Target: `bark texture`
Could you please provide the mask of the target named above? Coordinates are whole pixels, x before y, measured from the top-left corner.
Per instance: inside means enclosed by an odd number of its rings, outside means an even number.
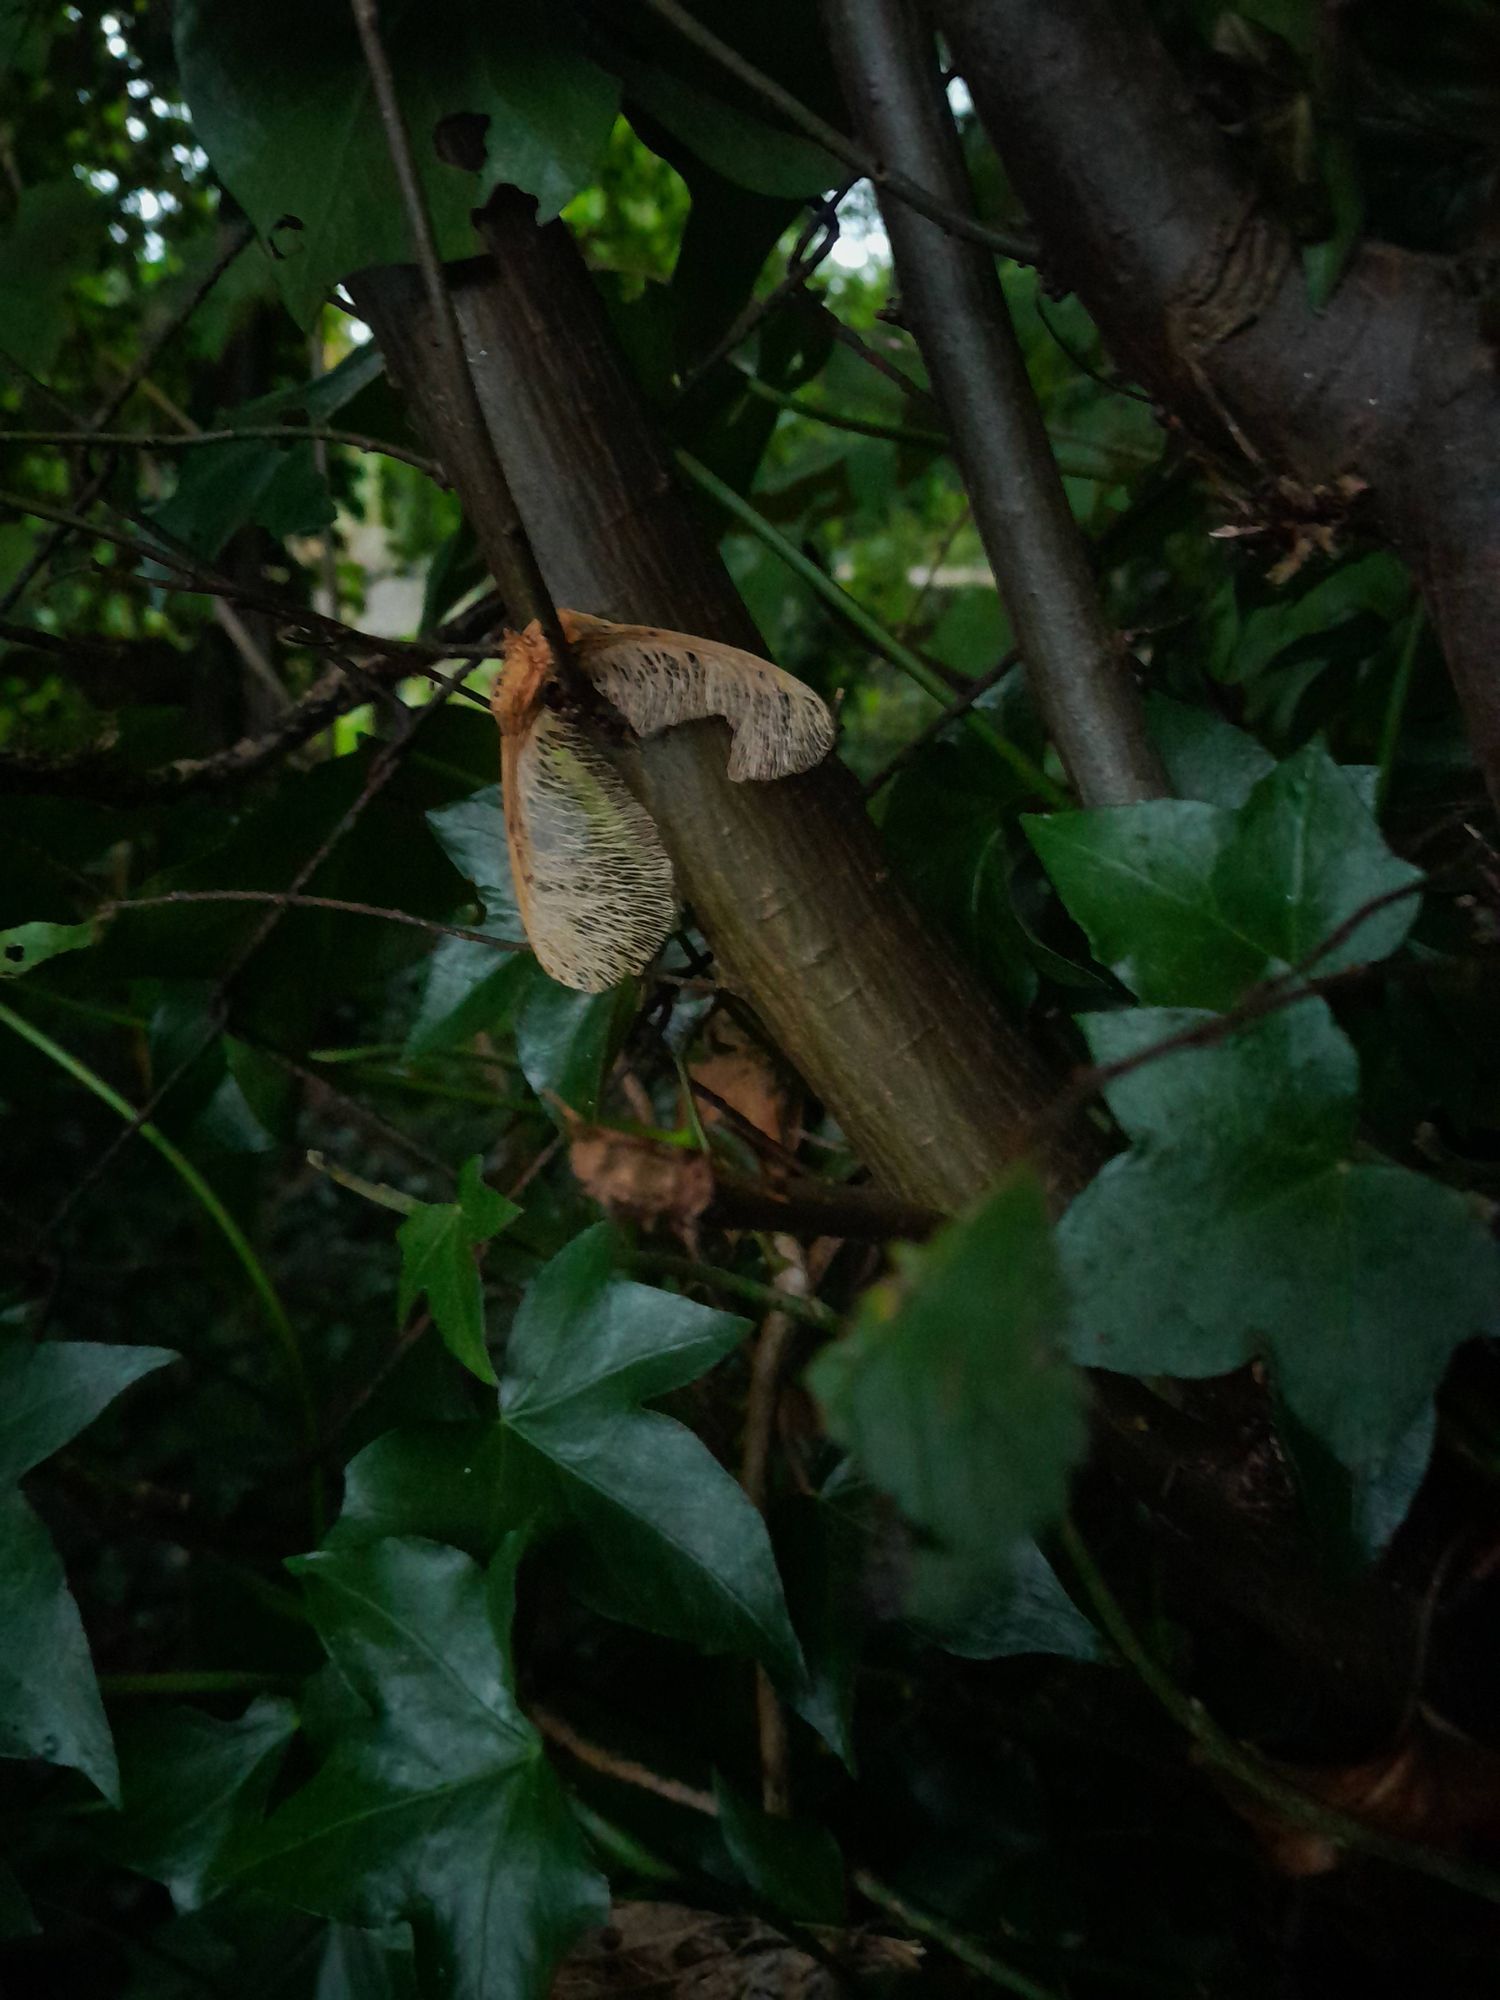
[[[1082,297],[1120,361],[1182,422],[1237,463],[1271,509],[1338,501],[1341,480],[1365,485],[1360,515],[1410,562],[1427,599],[1491,797],[1500,802],[1500,683],[1493,642],[1500,610],[1500,394],[1495,361],[1463,263],[1366,243],[1322,312],[1312,310],[1295,246],[1233,162],[1216,127],[1171,63],[1135,0],[934,0],[934,8],[987,128],[1043,238],[1049,270]]]
[[[1083,540],[1070,510],[991,253],[960,239],[883,191],[880,208],[891,242],[904,319],[915,336],[944,415],[980,534],[1003,597],[1032,690],[1076,791],[1086,806],[1121,805],[1166,794],[1166,779],[1146,734],[1141,706],[1123,648],[1104,620]],[[962,210],[970,204],[967,177],[938,72],[930,27],[913,0],[825,0],[825,10],[851,114],[871,149]]]

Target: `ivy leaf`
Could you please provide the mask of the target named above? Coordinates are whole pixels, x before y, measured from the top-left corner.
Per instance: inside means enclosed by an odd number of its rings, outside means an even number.
[[[413,1538],[301,1557],[291,1566],[304,1578],[310,1612],[331,1658],[369,1712],[346,1723],[321,1771],[244,1843],[223,1872],[223,1884],[370,1927],[409,1918],[429,1987],[463,2000],[545,1995],[555,1966],[578,1933],[607,1914],[607,1888],[593,1869],[536,1731],[516,1704],[509,1650],[516,1548],[511,1545],[486,1572],[459,1551]]]
[[[419,1204],[400,1226],[396,1235],[402,1258],[397,1303],[397,1321],[404,1321],[418,1297],[425,1293],[439,1333],[454,1356],[482,1380],[493,1384],[497,1379],[485,1345],[482,1283],[472,1250],[495,1236],[522,1212],[518,1206],[485,1185],[480,1177],[480,1158],[475,1155],[460,1170],[458,1199],[452,1203]]]
[[[517,1058],[529,1085],[557,1119],[562,1115],[554,1098],[586,1120],[597,1116],[604,1076],[639,1005],[640,983],[630,978],[600,994],[583,993],[561,986],[534,965],[516,1023]]]
[[[306,325],[333,285],[354,270],[409,258],[408,226],[352,18],[345,8],[306,8],[294,0],[267,0],[253,11],[204,0],[185,0],[176,13],[177,62],[197,133],[218,171],[263,235],[277,242],[276,272],[289,308]],[[497,184],[513,184],[538,197],[540,222],[550,221],[585,182],[607,139],[620,102],[618,84],[585,56],[559,9],[540,0],[513,0],[501,11],[474,0],[386,0],[381,24],[441,257],[462,256],[476,247],[470,216]],[[484,169],[476,176],[441,158],[435,138],[447,120],[471,116],[485,121]]]
[[[0,1758],[35,1758],[81,1770],[112,1803],[119,1803],[118,1771],[112,1740],[97,1689],[81,1619],[50,1537],[17,1489],[0,1495],[0,1658]]]
[[[1008,1574],[1020,1544],[1058,1516],[1064,1504],[1069,1474],[1084,1444],[1080,1381],[1060,1355],[1067,1307],[1040,1186],[1030,1174],[1009,1177],[977,1211],[947,1228],[927,1249],[906,1255],[900,1283],[871,1293],[854,1330],[815,1359],[806,1377],[831,1431],[939,1551],[914,1608],[924,1619],[948,1616]]]
[[[238,1720],[223,1720],[189,1708],[168,1708],[135,1715],[117,1732],[123,1813],[99,1832],[100,1846],[120,1863],[167,1885],[179,1909],[193,1909],[202,1901],[208,1876],[236,1830],[259,1818],[282,1755],[298,1724],[291,1702],[263,1697],[253,1703]]]
[[[1022,1546],[1008,1578],[1001,1580],[989,1596],[967,1608],[967,1614],[930,1634],[945,1651],[967,1659],[986,1660],[1039,1654],[1093,1663],[1104,1656],[1097,1630],[1069,1598],[1056,1573],[1033,1541]]]
[[[460,1548],[482,1561],[498,1549],[504,1527],[504,1427],[494,1419],[405,1426],[383,1434],[357,1454],[345,1469],[343,1506],[327,1541],[333,1547],[359,1546],[393,1536],[416,1535]]]
[[[1152,692],[1145,703],[1148,731],[1162,758],[1172,792],[1177,797],[1232,808],[1242,806],[1257,782],[1275,768],[1275,761],[1255,738],[1213,712]]]
[[[504,954],[472,940],[444,938],[431,955],[420,1010],[406,1041],[407,1053],[418,1054],[453,1046],[505,1019],[526,987],[533,962],[525,953]],[[501,792],[494,784],[455,804],[427,813],[428,824],[457,870],[473,883],[484,914],[477,928],[512,943],[525,938],[509,870]]]
[[[1299,963],[1368,904],[1421,882],[1420,873],[1391,854],[1349,776],[1315,742],[1258,780],[1235,813],[1197,800],[1154,801],[1133,806],[1030,818],[1026,831],[1067,907],[1088,935],[1092,949],[1143,1002],[1226,1009],[1256,980]],[[1320,973],[1380,959],[1401,944],[1416,914],[1414,894],[1375,911],[1318,962]]]
[[[714,1651],[747,1652],[790,1681],[800,1681],[801,1661],[764,1524],[740,1488],[694,1434],[664,1415],[638,1405],[695,1379],[745,1337],[746,1321],[612,1274],[613,1232],[603,1223],[583,1232],[543,1269],[524,1295],[507,1342],[501,1401],[506,1429],[531,1449],[539,1489],[576,1532],[575,1577],[605,1613]]]
[[[837,1842],[825,1827],[765,1813],[751,1806],[716,1773],[713,1790],[719,1809],[719,1827],[734,1864],[752,1890],[766,1902],[797,1922],[830,1926],[840,1923],[844,1914],[843,1862]]]
[[[1239,815],[1234,838],[1214,872],[1214,894],[1229,921],[1250,935],[1281,965],[1297,965],[1367,903],[1422,882],[1421,871],[1394,856],[1345,774],[1316,742],[1287,760],[1257,784]],[[1418,898],[1413,894],[1372,913],[1348,937],[1317,961],[1319,975],[1382,959],[1399,946],[1415,918]]]
[[[1118,1080],[1105,1094],[1136,1143],[1129,1155],[1110,1162],[1069,1209],[1058,1235],[1075,1304],[1072,1352],[1080,1362],[1135,1374],[1212,1375],[1265,1355],[1292,1414],[1345,1465],[1366,1475],[1383,1465],[1431,1396],[1455,1347],[1496,1325],[1497,1254],[1481,1215],[1465,1195],[1401,1167],[1351,1162],[1358,1075],[1355,1054],[1322,1002],[1309,999],[1245,1028],[1220,1045],[1177,1051]],[[1108,1063],[1131,1055],[1208,1016],[1164,1010],[1095,1016],[1084,1023],[1095,1059]]]
[[[1160,800],[1132,806],[1027,817],[1022,823],[1066,907],[1088,936],[1093,953],[1142,1001],[1226,1008],[1265,970],[1266,953],[1231,923],[1213,899],[1213,873],[1233,833],[1234,817],[1223,809],[1192,800]]]
[[[0,980],[21,976],[52,957],[93,945],[99,938],[100,926],[92,921],[74,926],[43,922],[31,922],[0,932]]]
[[[0,1482],[13,1482],[76,1436],[133,1382],[178,1358],[175,1353],[161,1348],[73,1342],[36,1342],[17,1332],[0,1332]]]

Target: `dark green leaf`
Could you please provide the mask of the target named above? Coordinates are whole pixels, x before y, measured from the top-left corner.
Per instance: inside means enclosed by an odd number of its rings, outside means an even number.
[[[419,1205],[401,1224],[396,1235],[402,1260],[397,1302],[397,1319],[404,1321],[418,1297],[425,1293],[438,1331],[454,1355],[482,1380],[493,1383],[496,1379],[485,1343],[482,1286],[473,1248],[496,1235],[521,1213],[521,1209],[481,1182],[478,1156],[466,1162],[460,1173],[458,1199],[451,1203]]]
[[[639,982],[630,979],[603,993],[587,994],[562,987],[534,965],[516,1023],[517,1056],[526,1080],[556,1119],[561,1117],[558,1102],[586,1120],[596,1117],[604,1077],[639,1003]]]
[[[931,1628],[931,1636],[946,1651],[964,1658],[980,1660],[1042,1654],[1089,1662],[1102,1658],[1102,1646],[1094,1627],[1069,1598],[1054,1570],[1033,1541],[1022,1546],[1009,1577],[997,1580],[992,1595],[967,1607],[966,1615],[940,1628]]]
[[[48,375],[68,323],[68,294],[74,279],[94,263],[104,218],[99,200],[77,179],[69,178],[25,187],[8,229],[0,237],[0,347],[34,373]],[[10,25],[0,20],[0,37]]]
[[[122,1814],[97,1832],[103,1849],[122,1863],[167,1885],[179,1909],[194,1909],[202,1899],[207,1879],[235,1831],[258,1820],[283,1752],[298,1724],[290,1702],[263,1698],[254,1702],[237,1721],[225,1721],[192,1709],[175,1707],[134,1714],[117,1730]]]
[[[1019,1544],[1056,1518],[1064,1503],[1069,1475],[1084,1442],[1080,1381],[1060,1356],[1067,1309],[1041,1188],[1032,1177],[1010,1177],[977,1211],[944,1231],[926,1251],[907,1254],[901,1280],[869,1295],[853,1331],[817,1357],[807,1375],[832,1433],[940,1551],[918,1615],[946,1615],[1008,1573]]]
[[[1164,763],[1172,792],[1178,797],[1228,808],[1241,807],[1258,781],[1276,768],[1274,758],[1252,737],[1213,712],[1154,693],[1146,699],[1148,729]]]
[[[716,1773],[713,1788],[719,1811],[719,1825],[731,1857],[750,1888],[767,1904],[799,1923],[836,1926],[844,1916],[843,1863],[837,1842],[825,1827],[769,1814],[750,1806]]]
[[[319,1774],[248,1840],[224,1872],[227,1884],[366,1926],[410,1919],[424,1976],[454,2000],[542,1997],[568,1944],[608,1909],[605,1884],[588,1866],[581,1841],[535,1730],[516,1705],[509,1658],[514,1551],[505,1552],[487,1574],[457,1550],[406,1538],[299,1559],[312,1615],[329,1653],[369,1709],[368,1719],[349,1724]]]
[[[655,64],[638,63],[616,57],[632,98],[721,177],[763,196],[799,197],[818,194],[836,184],[840,176],[839,164],[815,142],[726,103],[724,99]]]
[[[1265,970],[1265,952],[1226,918],[1211,892],[1214,870],[1234,834],[1234,817],[1224,809],[1185,799],[1024,819],[1023,826],[1069,911],[1085,932],[1095,955],[1141,1000],[1225,1008]]]
[[[507,1346],[501,1396],[506,1425],[537,1457],[559,1512],[572,1523],[583,1546],[589,1595],[610,1613],[709,1650],[749,1652],[786,1677],[800,1680],[800,1659],[763,1522],[739,1488],[691,1431],[637,1404],[692,1381],[744,1338],[744,1320],[612,1275],[613,1232],[600,1224],[576,1239],[539,1274],[521,1302]]]
[[[1367,808],[1320,744],[1311,744],[1259,781],[1239,815],[1233,839],[1222,855],[1214,875],[1214,892],[1225,917],[1284,965],[1296,965],[1366,904],[1422,881],[1421,871],[1391,854]],[[1399,946],[1415,918],[1418,898],[1413,894],[1373,912],[1348,938],[1317,961],[1320,975],[1384,958]]]
[[[1110,1162],[1065,1216],[1059,1237],[1075,1305],[1073,1351],[1079,1361],[1131,1373],[1200,1376],[1224,1372],[1264,1353],[1292,1413],[1345,1465],[1369,1473],[1384,1463],[1430,1397],[1456,1345],[1496,1325],[1496,1251],[1482,1218],[1466,1196],[1403,1168],[1349,1161],[1358,1072],[1353,1052],[1322,1002],[1313,999],[1244,1028],[1223,1044],[1175,1053],[1111,1085],[1110,1102],[1138,1142],[1127,1157]],[[1109,1061],[1151,1046],[1193,1018],[1174,1011],[1093,1017],[1085,1023],[1095,1055]]]
[[[81,1619],[50,1538],[19,1492],[12,1490],[0,1499],[0,1758],[34,1758],[81,1770],[111,1802],[118,1803],[118,1771],[109,1728],[100,1702]]]
[[[505,1523],[502,1509],[506,1434],[499,1422],[484,1421],[414,1425],[386,1433],[359,1452],[346,1468],[342,1510],[328,1540],[331,1547],[357,1546],[395,1536],[416,1535],[458,1547],[478,1560],[486,1560],[497,1548]]]
[[[177,59],[198,135],[227,185],[281,254],[275,268],[289,307],[306,324],[336,281],[367,266],[408,260],[410,232],[351,16],[344,8],[306,10],[294,0],[273,0],[250,11],[187,0],[177,11]],[[536,0],[515,0],[500,14],[475,0],[386,0],[381,23],[441,256],[462,256],[475,248],[470,215],[497,183],[515,184],[538,197],[540,220],[549,221],[582,184],[603,148],[618,107],[618,85],[589,61],[557,11]],[[484,171],[477,176],[445,162],[435,140],[443,123],[464,114],[485,120]]]
[[[527,989],[533,962],[526,953],[506,954],[469,940],[445,938],[431,955],[419,1013],[406,1041],[409,1053],[420,1054],[454,1045],[505,1020]],[[454,866],[473,883],[484,914],[477,928],[514,943],[525,938],[510,876],[500,787],[495,785],[427,815],[428,823]]]
[[[137,1379],[179,1358],[167,1349],[59,1341],[38,1343],[16,1332],[0,1331],[0,1483],[11,1483],[60,1448],[95,1419],[103,1409]]]

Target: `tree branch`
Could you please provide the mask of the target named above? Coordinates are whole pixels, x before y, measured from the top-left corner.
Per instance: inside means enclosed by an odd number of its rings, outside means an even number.
[[[1491,798],[1500,803],[1500,676],[1494,668],[1494,634],[1500,623],[1500,394],[1479,300],[1445,261],[1367,242],[1322,310],[1314,312],[1288,235],[1237,171],[1215,126],[1176,73],[1136,0],[934,0],[936,15],[1013,182],[1058,257],[1057,274],[1078,291],[1119,360],[1203,440],[1240,458],[1272,507],[1286,502],[1285,480],[1311,499],[1362,483],[1369,520],[1413,566],[1440,638]]]
[[[993,228],[976,221],[965,205],[891,167],[833,127],[712,32],[676,0],[645,0],[646,5],[672,28],[820,146],[883,192],[894,196],[953,235],[1024,264],[1037,262],[1036,243],[1019,232]]]
[[[1084,543],[1072,514],[992,260],[882,190],[882,212],[891,241],[905,320],[914,333],[943,412],[983,543],[995,573],[1039,707],[1079,797],[1087,807],[1123,804],[1164,795],[1166,786],[1122,647],[1103,619]],[[930,31],[911,0],[825,0],[825,12],[847,100],[873,149],[883,158],[902,158],[953,207],[968,201],[967,178],[937,69]]]
[[[1011,1132],[1050,1091],[1046,1067],[895,890],[850,776],[836,763],[772,785],[730,785],[718,725],[675,729],[640,746],[641,779],[684,888],[724,970],[887,1188],[929,1208],[960,1207],[1011,1158]],[[488,422],[494,427],[537,549],[560,600],[616,619],[652,621],[763,649],[625,371],[592,284],[563,228],[536,229],[530,200],[501,190],[480,221],[495,258],[457,268],[453,294]],[[499,533],[457,432],[462,420],[428,364],[429,307],[411,272],[392,267],[356,278],[353,290],[423,431],[453,475],[484,551]],[[1049,1147],[1048,1169],[1060,1187],[1075,1185],[1094,1155],[1084,1134]]]
[[[148,433],[94,429],[60,430],[0,430],[0,445],[52,444],[178,451],[211,445],[250,440],[289,442],[308,441],[339,444],[406,463],[441,483],[442,469],[431,459],[386,440],[342,429],[304,425],[262,425],[175,433]]]

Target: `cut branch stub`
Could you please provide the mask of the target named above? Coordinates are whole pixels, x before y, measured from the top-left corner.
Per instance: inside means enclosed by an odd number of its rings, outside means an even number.
[[[504,638],[504,670],[491,702],[500,731],[507,840],[519,912],[539,961],[549,976],[578,991],[602,991],[648,965],[677,920],[672,866],[649,814],[569,712],[557,661],[538,622],[523,631]],[[809,769],[831,749],[835,729],[827,707],[811,690],[769,663],[733,647],[650,627],[620,625],[566,610],[559,614],[576,665],[640,736],[712,716],[726,719],[732,731],[729,778],[765,781]]]

